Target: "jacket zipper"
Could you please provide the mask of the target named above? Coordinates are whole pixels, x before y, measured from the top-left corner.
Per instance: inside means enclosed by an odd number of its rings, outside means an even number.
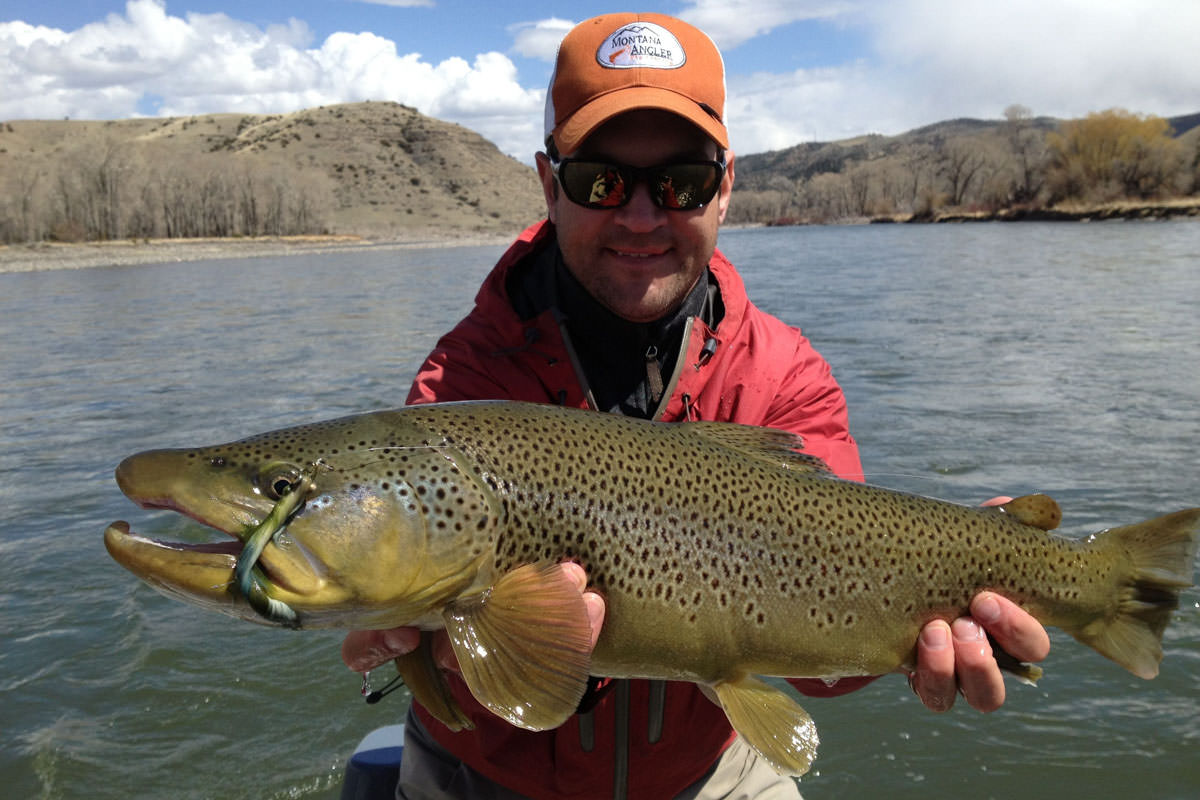
[[[661,420],[678,384],[683,368],[688,345],[695,322],[696,317],[689,317],[686,321],[681,339],[680,352],[668,382],[664,385],[661,397],[650,418],[654,420]]]

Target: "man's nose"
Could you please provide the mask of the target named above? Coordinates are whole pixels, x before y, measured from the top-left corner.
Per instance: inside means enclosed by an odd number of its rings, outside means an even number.
[[[628,203],[615,210],[618,224],[634,232],[645,232],[653,230],[666,223],[666,211],[655,204],[652,199],[650,188],[645,180],[640,180],[635,183]]]

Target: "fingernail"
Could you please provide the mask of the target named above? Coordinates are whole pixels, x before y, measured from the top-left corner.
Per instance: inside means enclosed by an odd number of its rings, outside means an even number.
[[[972,615],[978,619],[984,624],[987,625],[997,622],[1001,616],[1001,609],[999,604],[995,598],[989,595],[983,595],[974,603],[971,609]]]
[[[986,635],[982,627],[973,621],[965,618],[961,618],[955,621],[952,627],[954,637],[957,641],[966,642],[979,641],[985,639]]]
[[[394,657],[398,654],[405,653],[415,649],[420,636],[415,636],[413,631],[406,629],[391,629],[382,631],[381,639],[383,644],[389,652],[385,654],[385,659]]]
[[[370,648],[355,659],[348,666],[353,670],[359,672],[368,672],[375,669],[388,661],[389,659],[388,655],[374,648]]]
[[[940,625],[928,625],[922,630],[921,637],[922,642],[928,649],[942,649],[948,647],[950,643],[949,637],[944,626]]]

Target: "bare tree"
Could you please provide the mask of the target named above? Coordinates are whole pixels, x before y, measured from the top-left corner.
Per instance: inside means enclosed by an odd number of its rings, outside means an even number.
[[[24,163],[5,176],[0,203],[0,241],[9,242],[38,241],[46,236],[45,201],[43,187],[43,176],[34,164]]]
[[[1016,104],[1007,107],[1004,113],[1006,121],[1004,131],[1012,158],[1011,204],[1026,204],[1035,200],[1040,193],[1044,183],[1046,152],[1045,136],[1032,125],[1033,113],[1027,106]]]
[[[984,174],[987,166],[987,156],[980,150],[978,141],[960,137],[949,141],[943,148],[940,168],[948,187],[948,198],[951,205],[956,207],[963,206],[968,192],[973,182]]]

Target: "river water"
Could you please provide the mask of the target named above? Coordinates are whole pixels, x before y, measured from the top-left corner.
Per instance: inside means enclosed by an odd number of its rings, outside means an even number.
[[[101,539],[107,522],[123,518],[160,537],[188,538],[188,525],[170,514],[139,511],[120,495],[111,472],[121,457],[146,448],[212,443],[314,419],[399,405],[417,365],[439,335],[464,314],[500,247],[474,247],[241,260],[0,275],[0,784],[0,795],[16,798],[336,798],[344,760],[363,733],[401,718],[404,700],[364,705],[358,678],[340,665],[338,632],[293,633],[246,625],[157,595],[107,558]],[[1049,492],[1065,509],[1064,532],[1076,536],[1200,503],[1200,224],[1131,223],[826,227],[723,231],[720,246],[743,271],[752,296],[767,310],[805,329],[843,383],[869,481],[971,504],[1001,493]],[[1200,791],[1200,592],[1192,589],[1167,632],[1163,673],[1144,683],[1055,630],[1045,678],[1037,688],[1011,685],[1005,709],[987,716],[960,705],[941,717],[925,711],[896,675],[847,697],[804,702],[822,730],[820,757],[802,784],[806,797],[1195,798]]]

